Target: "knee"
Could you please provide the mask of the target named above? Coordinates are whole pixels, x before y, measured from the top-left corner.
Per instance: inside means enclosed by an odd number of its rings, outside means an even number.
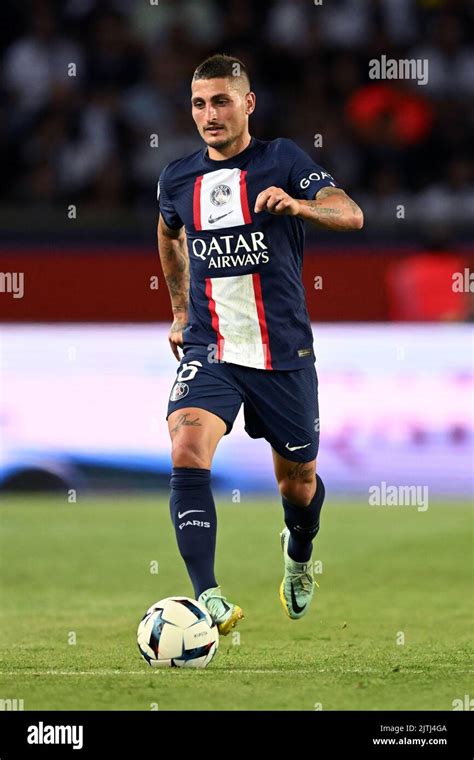
[[[302,507],[309,506],[316,492],[316,477],[314,473],[313,478],[302,481],[292,480],[288,478],[281,479],[278,484],[281,496],[286,498],[291,504]]]
[[[178,442],[173,442],[171,455],[173,467],[188,467],[206,469],[211,469],[211,463],[209,455],[201,446],[183,441],[176,441]]]

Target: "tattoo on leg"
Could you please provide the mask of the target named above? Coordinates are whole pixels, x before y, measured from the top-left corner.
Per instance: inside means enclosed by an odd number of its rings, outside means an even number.
[[[202,426],[202,422],[199,422],[199,417],[197,417],[193,420],[188,420],[189,414],[191,413],[184,413],[179,415],[177,419],[176,425],[172,428],[170,432],[175,432],[182,426]]]
[[[303,478],[311,474],[311,468],[305,463],[297,463],[295,466],[290,468],[286,476],[291,480],[295,480],[299,478]]]

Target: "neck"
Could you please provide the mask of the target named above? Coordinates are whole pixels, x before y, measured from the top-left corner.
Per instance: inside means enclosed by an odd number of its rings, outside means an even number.
[[[249,146],[251,139],[249,132],[248,131],[234,141],[231,145],[218,149],[208,145],[208,156],[213,160],[223,160],[231,158],[239,154]]]

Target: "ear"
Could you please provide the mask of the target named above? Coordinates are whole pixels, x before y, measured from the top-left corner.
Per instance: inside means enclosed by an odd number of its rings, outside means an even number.
[[[245,97],[245,103],[246,107],[245,110],[247,115],[250,115],[255,110],[256,102],[256,97],[255,93],[251,92],[248,92]]]

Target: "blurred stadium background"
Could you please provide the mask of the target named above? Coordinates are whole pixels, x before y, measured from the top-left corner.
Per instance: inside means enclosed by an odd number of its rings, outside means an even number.
[[[165,163],[202,147],[190,115],[190,78],[197,63],[216,51],[240,56],[249,68],[258,100],[250,131],[259,138],[291,137],[336,178],[366,212],[363,231],[342,235],[307,230],[304,279],[314,332],[321,397],[321,471],[331,491],[362,494],[376,482],[428,485],[436,495],[469,496],[472,492],[472,322],[474,308],[469,276],[474,271],[473,228],[474,210],[473,163],[474,91],[473,10],[468,3],[431,0],[332,0],[316,6],[312,0],[193,0],[37,1],[20,3],[3,0],[0,9],[0,153],[4,178],[0,187],[0,489],[78,488],[87,491],[167,488],[171,466],[165,411],[176,363],[168,346],[169,298],[156,251],[156,182]],[[240,417],[232,434],[221,442],[214,463],[214,486],[233,487],[238,466],[240,487],[256,492],[274,488],[269,445],[246,437]],[[429,82],[369,79],[369,61],[380,57],[429,60]],[[24,275],[22,292],[12,293],[13,273]],[[456,274],[462,275],[462,288],[452,288]],[[158,289],[149,285],[158,276]]]

